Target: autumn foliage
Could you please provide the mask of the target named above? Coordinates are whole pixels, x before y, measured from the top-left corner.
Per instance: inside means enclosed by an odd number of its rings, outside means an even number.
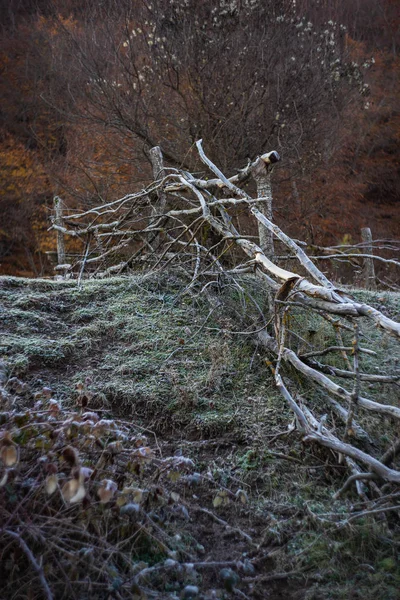
[[[55,234],[47,231],[53,196],[60,195],[70,208],[95,206],[138,188],[152,179],[147,150],[159,143],[169,165],[197,168],[195,153],[187,150],[200,136],[205,138],[212,159],[229,175],[263,152],[276,148],[282,154],[282,165],[274,174],[275,219],[290,234],[311,243],[337,245],[344,240],[360,242],[360,227],[370,226],[375,239],[399,238],[399,158],[400,134],[398,32],[399,20],[395,2],[309,2],[237,2],[167,2],[160,0],[144,5],[128,2],[45,2],[6,3],[0,50],[2,108],[0,115],[0,213],[0,274],[36,275],[53,273],[49,252],[55,250]]]

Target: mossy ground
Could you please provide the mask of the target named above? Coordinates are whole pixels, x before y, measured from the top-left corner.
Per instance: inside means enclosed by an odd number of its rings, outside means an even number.
[[[126,417],[147,415],[158,428],[178,428],[183,437],[224,433],[239,423],[248,424],[247,415],[255,401],[261,413],[276,395],[268,378],[263,377],[259,371],[257,358],[253,345],[235,343],[229,330],[221,331],[218,309],[212,313],[205,299],[182,295],[182,281],[172,275],[163,277],[114,278],[105,282],[86,281],[79,291],[74,283],[60,283],[6,278],[0,285],[0,296],[3,306],[0,316],[3,333],[0,342],[0,355],[6,358],[10,376],[47,381],[67,402],[70,390],[79,381],[87,381],[91,391],[95,393],[95,402],[116,415]]]
[[[194,459],[200,472],[210,471],[222,487],[238,482],[249,494],[249,504],[240,523],[246,522],[270,558],[267,568],[302,571],[308,576],[294,583],[269,584],[264,597],[323,599],[333,598],[400,599],[399,530],[392,522],[398,517],[390,514],[390,533],[387,520],[355,522],[351,529],[337,530],[331,526],[323,526],[312,514],[347,511],[358,498],[351,492],[333,503],[332,496],[346,478],[346,471],[329,452],[303,444],[297,434],[289,431],[292,415],[275,389],[262,352],[245,332],[250,322],[259,322],[258,309],[266,306],[263,290],[254,281],[249,296],[236,288],[224,287],[211,306],[204,294],[182,293],[185,284],[177,274],[165,274],[84,281],[79,290],[76,283],[0,277],[0,358],[5,362],[8,375],[20,377],[34,391],[48,384],[63,404],[73,403],[77,383],[82,380],[93,394],[92,407],[107,415],[132,420],[159,435],[170,448]],[[369,372],[391,373],[399,363],[399,352],[393,340],[369,324],[363,327],[362,346],[376,350],[376,356],[363,356],[363,365]],[[319,317],[309,317],[295,311],[291,315],[292,347],[306,352],[309,344],[319,340],[321,346],[338,344],[331,327]],[[360,423],[372,434],[378,456],[395,425],[369,415],[360,415]],[[360,300],[381,307],[393,318],[400,313],[400,295],[351,291]],[[363,383],[363,393],[382,402],[398,402],[398,386]],[[303,380],[293,377],[319,417],[328,410],[322,394],[316,395]],[[337,358],[327,357],[326,363],[344,368]],[[344,332],[344,344],[351,345],[352,333]],[[234,518],[225,507],[220,514],[228,520]]]

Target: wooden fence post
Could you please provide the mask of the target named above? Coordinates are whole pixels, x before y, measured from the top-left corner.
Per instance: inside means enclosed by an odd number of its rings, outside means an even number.
[[[366,289],[371,290],[376,290],[376,280],[375,276],[374,263],[372,258],[366,257],[365,256],[364,261],[363,272],[365,281],[365,285]],[[361,234],[362,242],[364,243],[362,253],[364,253],[373,256],[372,236],[371,229],[368,227],[361,229]]]
[[[260,211],[268,220],[272,221],[273,212],[272,201],[271,170],[271,165],[279,161],[280,157],[276,150],[261,156],[253,167],[252,173],[257,185],[257,198],[262,199],[257,207]],[[275,253],[274,248],[273,233],[266,228],[262,223],[258,222],[259,242],[261,248],[266,256],[272,261]]]
[[[263,198],[263,201],[259,203],[258,207],[261,213],[267,217],[268,219],[272,221],[272,199],[271,176],[264,168],[262,173],[258,173],[254,172],[254,177],[257,187],[257,198]],[[272,261],[275,253],[274,248],[273,234],[258,221],[259,244],[265,255]]]
[[[57,230],[57,265],[64,265],[66,261],[65,244],[64,235],[63,231]],[[63,227],[63,203],[61,197],[55,196],[53,201],[54,205],[55,217],[54,222],[56,226]]]
[[[162,179],[165,177],[164,165],[162,152],[160,146],[155,146],[149,150],[151,165],[152,163],[153,177],[154,181]],[[162,189],[157,192],[158,202],[152,206],[152,212],[151,216],[153,220],[158,215],[162,215],[165,209],[167,198],[165,193]],[[160,243],[159,233],[158,235],[153,234],[152,236],[155,251],[159,247]]]
[[[156,147],[151,148],[149,152],[152,165],[153,173],[153,177],[154,181],[156,181],[164,178],[165,174],[164,167],[163,157],[161,149],[159,146],[154,146]],[[158,197],[159,201],[157,205],[154,209],[155,214],[163,213],[165,208],[166,200],[166,194],[162,191],[158,192]]]
[[[269,221],[273,221],[273,204],[271,178],[271,165],[276,162],[280,161],[280,156],[275,150],[269,153],[263,155],[257,161],[252,170],[252,175],[256,183],[257,189],[257,198],[263,200],[258,203],[258,209]],[[273,261],[275,255],[273,233],[268,229],[259,221],[257,221],[258,226],[259,244],[263,252],[268,259]],[[270,314],[273,315],[275,311],[275,306],[274,295],[270,290],[266,295],[266,299]]]

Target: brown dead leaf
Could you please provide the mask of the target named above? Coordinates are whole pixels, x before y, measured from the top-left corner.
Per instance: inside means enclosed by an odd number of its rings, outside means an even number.
[[[0,458],[6,467],[13,467],[18,463],[19,459],[19,448],[14,444],[9,445],[3,445],[0,451]]]
[[[97,495],[100,497],[100,502],[104,504],[108,502],[112,499],[114,495],[117,490],[117,485],[114,481],[110,480],[103,480],[100,485],[97,491]]]
[[[62,455],[64,459],[69,465],[74,467],[78,465],[79,463],[78,453],[76,449],[71,446],[68,446],[63,450]]]
[[[46,478],[45,485],[46,492],[49,496],[51,495],[57,490],[58,486],[58,478],[57,474],[51,474]]]
[[[3,475],[0,480],[0,488],[5,486],[8,480],[8,471],[5,471]]]

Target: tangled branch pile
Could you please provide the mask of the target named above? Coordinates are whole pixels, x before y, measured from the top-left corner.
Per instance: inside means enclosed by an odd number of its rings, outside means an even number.
[[[266,154],[229,179],[208,159],[198,141],[199,156],[216,177],[203,180],[181,170],[164,168],[159,151],[153,150],[155,182],[146,189],[105,205],[55,219],[53,227],[63,239],[67,235],[82,240],[85,251],[75,266],[79,286],[85,273],[100,277],[139,268],[164,269],[172,263],[187,277],[186,294],[205,294],[211,305],[211,313],[218,311],[223,318],[226,307],[218,291],[228,286],[239,291],[238,329],[265,352],[266,373],[270,367],[278,390],[295,418],[288,431],[295,429],[305,444],[313,444],[330,461],[347,468],[348,477],[335,493],[336,499],[350,489],[362,499],[355,514],[317,513],[308,508],[309,517],[323,525],[346,527],[354,520],[369,515],[385,519],[400,511],[400,440],[398,436],[399,403],[395,393],[399,388],[398,353],[400,326],[381,301],[375,306],[364,303],[360,294],[337,288],[295,242],[271,221],[270,171],[279,156],[274,152]],[[196,494],[181,492],[203,480],[190,460],[178,456],[163,458],[157,443],[149,444],[142,430],[131,423],[105,419],[91,408],[90,392],[80,383],[74,396],[75,408],[64,409],[45,387],[31,409],[22,412],[14,409],[8,392],[20,393],[21,382],[12,379],[0,390],[7,409],[1,414],[0,471],[1,538],[6,550],[0,574],[11,590],[18,573],[22,596],[33,568],[45,598],[65,593],[71,597],[97,597],[104,597],[104,586],[119,597],[160,597],[158,591],[171,584],[187,598],[196,597],[199,572],[221,568],[222,586],[235,593],[239,573],[254,576],[253,561],[222,564],[198,560],[199,548],[184,544],[175,521],[189,522],[188,514],[195,511]],[[242,490],[218,489],[207,479],[215,509],[232,501],[243,505],[248,501]],[[376,341],[370,339],[371,324],[380,337],[379,344],[387,347],[388,360],[377,369],[370,359],[376,355]],[[201,512],[254,548],[250,535],[216,517],[206,508]],[[275,258],[274,245],[282,244],[297,266],[297,271]],[[247,281],[259,278],[265,291],[265,302],[255,298]],[[252,218],[259,226],[259,239],[241,232]],[[250,195],[248,183],[252,175],[257,185],[257,196]],[[328,344],[321,332],[329,327],[333,330]],[[75,270],[64,262],[59,270],[68,274]]]
[[[280,159],[276,152],[267,153],[229,179],[206,157],[200,140],[196,145],[201,159],[215,175],[215,179],[199,179],[187,172],[165,168],[158,148],[153,149],[153,164],[156,181],[147,189],[103,206],[68,216],[64,224],[54,223],[52,227],[61,234],[85,239],[85,255],[78,263],[80,280],[84,268],[96,264],[96,276],[122,272],[140,262],[151,265],[153,269],[164,268],[175,260],[190,276],[189,291],[200,281],[209,280],[202,288],[206,291],[222,277],[227,277],[240,286],[235,277],[250,271],[263,279],[273,316],[269,321],[259,306],[260,322],[253,325],[254,337],[274,358],[267,363],[272,367],[277,387],[295,415],[297,426],[307,442],[315,442],[337,453],[340,460],[346,460],[351,476],[349,482],[355,481],[360,495],[366,494],[362,481],[373,482],[372,487],[376,492],[382,484],[395,485],[400,484],[400,471],[390,466],[400,448],[400,440],[390,439],[390,446],[384,456],[376,457],[361,446],[367,435],[357,421],[358,416],[370,411],[375,416],[396,420],[400,418],[399,403],[388,404],[380,397],[379,386],[384,384],[398,387],[399,372],[376,373],[362,372],[361,358],[374,350],[364,348],[360,320],[367,319],[382,331],[382,335],[400,339],[400,324],[387,315],[384,305],[381,310],[356,300],[346,291],[338,289],[315,264],[299,245],[271,221],[271,166]],[[283,363],[325,394],[343,426],[328,427],[323,420],[313,415],[304,399],[292,387],[287,370],[283,376]],[[311,340],[297,340],[287,323],[299,312],[310,311],[333,326],[337,345],[318,349]],[[273,236],[297,259],[298,271],[287,270],[274,259]],[[260,246],[250,236],[242,235],[234,222],[239,221],[238,212],[244,212],[257,221],[259,232]],[[243,188],[252,175],[257,183],[258,196],[254,198]],[[337,355],[344,364],[344,369],[318,358]],[[379,387],[374,392],[375,399],[365,396],[362,389],[365,384]],[[115,264],[115,260],[132,247],[134,239],[134,253]],[[112,265],[105,267],[105,260],[113,257]],[[342,386],[342,381],[351,382],[349,387]]]

